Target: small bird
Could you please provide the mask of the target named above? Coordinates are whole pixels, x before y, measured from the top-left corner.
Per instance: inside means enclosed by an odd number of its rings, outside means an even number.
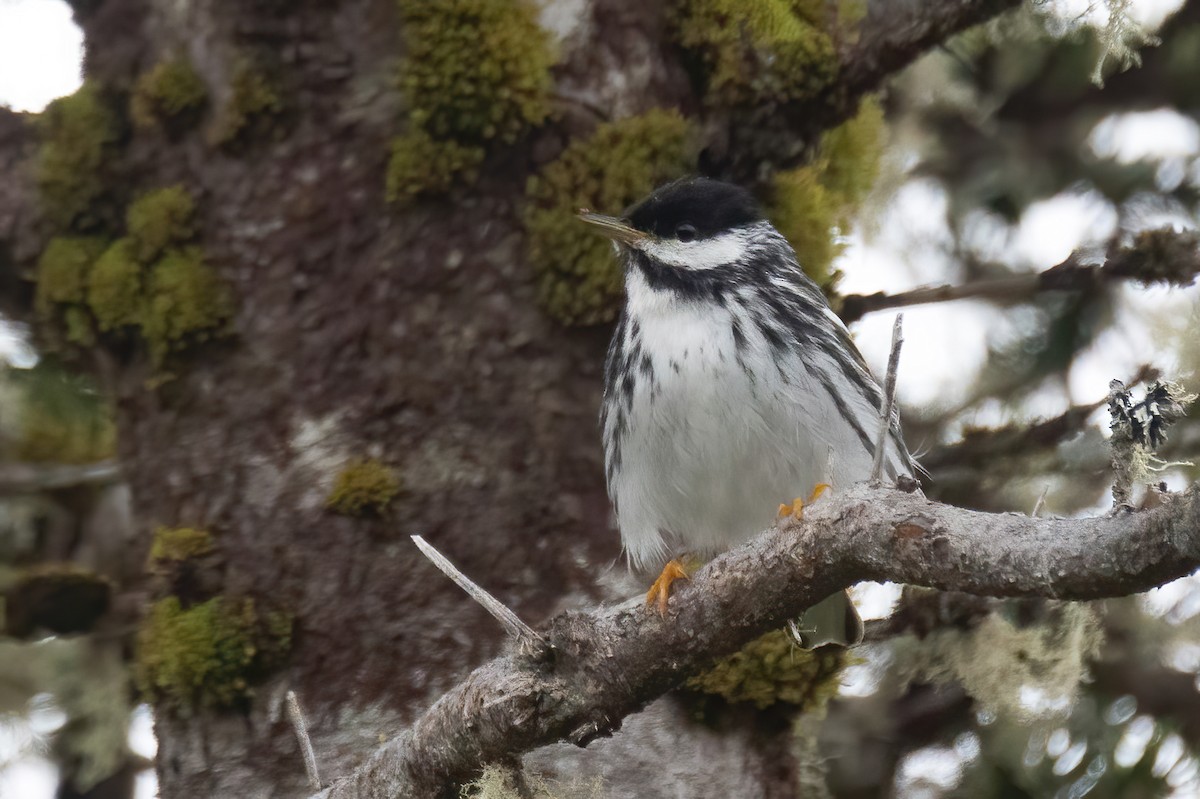
[[[579,217],[613,240],[625,270],[625,301],[607,354],[601,419],[607,483],[627,558],[639,571],[665,566],[646,599],[665,613],[672,580],[687,576],[687,565],[744,541],[770,526],[777,512],[800,512],[803,502],[780,506],[780,500],[813,490],[813,499],[828,484],[845,486],[870,478],[883,396],[844,325],[830,308],[821,290],[804,274],[788,241],[768,222],[750,191],[708,178],[689,178],[662,186],[620,218],[581,211]],[[837,593],[810,610],[792,628],[807,649],[830,643],[853,645],[862,639],[862,622],[845,592]],[[915,464],[893,422],[884,459],[885,478],[914,473]]]

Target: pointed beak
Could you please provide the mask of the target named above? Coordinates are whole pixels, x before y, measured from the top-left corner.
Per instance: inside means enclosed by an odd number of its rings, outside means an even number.
[[[631,227],[627,222],[619,218],[593,213],[585,209],[580,209],[578,216],[580,220],[594,227],[597,232],[614,241],[632,246],[636,245],[647,238],[648,234]]]

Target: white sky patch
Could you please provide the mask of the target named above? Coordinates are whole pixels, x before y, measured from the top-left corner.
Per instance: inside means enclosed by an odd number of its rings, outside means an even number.
[[[39,756],[30,756],[13,763],[0,771],[0,797],[19,797],[23,799],[54,799],[58,787],[59,777],[57,768],[48,760]]]
[[[8,365],[17,368],[29,368],[36,364],[38,357],[29,343],[28,338],[23,329],[0,318],[0,361],[6,361]]]
[[[1039,272],[1061,262],[1081,245],[1096,244],[1109,238],[1116,230],[1118,220],[1116,210],[1097,191],[1059,195],[1030,205],[1021,216],[1015,239],[1015,256]]]
[[[5,104],[18,111],[40,112],[50,100],[75,92],[80,87],[83,40],[82,32],[74,22],[69,6],[59,0],[0,0],[0,104]]]
[[[130,749],[137,754],[148,759],[154,759],[158,746],[153,729],[153,717],[149,706],[144,704],[137,707],[131,716],[128,735]]]
[[[965,399],[987,352],[986,327],[999,323],[1003,312],[985,303],[965,300],[956,302],[931,304],[904,309],[903,345],[897,377],[897,396],[904,405],[948,407],[956,405]],[[853,327],[854,339],[875,375],[881,379],[885,372],[890,349],[894,312],[882,312],[867,315]],[[910,447],[919,447],[919,442],[909,442]]]
[[[1165,109],[1110,115],[1096,124],[1087,142],[1098,158],[1115,160],[1121,163],[1132,163],[1144,160],[1160,160],[1170,158],[1180,158],[1195,155],[1200,148],[1200,127],[1195,120],[1174,110]]]

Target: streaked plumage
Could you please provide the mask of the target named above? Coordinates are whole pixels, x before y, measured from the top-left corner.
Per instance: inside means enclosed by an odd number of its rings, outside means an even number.
[[[790,245],[762,216],[748,191],[701,178],[663,186],[628,214],[629,226],[642,234],[619,246],[626,272],[626,301],[607,356],[602,421],[607,480],[626,552],[636,568],[655,568],[683,552],[709,557],[771,526],[779,503],[809,492],[818,482],[844,487],[869,477],[882,394],[840,320],[831,311],[820,289],[800,270]],[[895,426],[885,461],[887,477],[913,472],[914,466]]]

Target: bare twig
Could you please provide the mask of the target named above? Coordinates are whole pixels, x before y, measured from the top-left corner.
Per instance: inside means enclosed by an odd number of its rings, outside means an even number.
[[[316,758],[303,714],[296,695],[294,691],[288,690],[285,699],[288,716],[292,723],[301,751],[310,787],[314,790],[320,790],[322,786],[318,772]]]
[[[439,552],[419,535],[412,535],[412,540],[424,555],[441,571],[453,581],[502,624],[510,636],[514,637],[524,648],[546,643],[541,635],[528,626],[513,612],[488,592],[467,577]]]
[[[903,339],[902,330],[903,314],[897,314],[893,327],[891,348],[884,385],[884,394],[880,411],[880,424],[871,476],[872,481],[877,482],[881,480],[884,459],[893,424],[894,404],[899,358]]]
[[[565,613],[550,622],[545,635],[557,654],[551,659],[509,654],[483,665],[440,699],[403,734],[380,747],[358,770],[319,795],[324,799],[381,799],[402,796],[420,799],[446,795],[476,775],[482,764],[502,760],[566,739],[581,745],[616,731],[622,719],[710,664],[769,630],[777,629],[825,596],[862,580],[890,581],[986,596],[1023,596],[1081,600],[1132,594],[1190,573],[1200,565],[1200,487],[1166,498],[1160,507],[1087,519],[1032,518],[1024,515],[980,513],[931,502],[919,494],[863,483],[807,509],[803,520],[790,522],[712,560],[673,596],[667,619],[647,610],[640,600],[587,612]]]
[[[1104,263],[1084,264],[1082,253],[1075,252],[1062,262],[1041,273],[983,280],[957,286],[947,285],[923,287],[892,295],[880,292],[868,295],[848,295],[841,299],[839,315],[847,325],[868,313],[895,308],[972,298],[982,298],[998,304],[1009,304],[1028,300],[1045,291],[1081,291],[1091,289],[1108,282],[1127,280],[1181,286],[1190,284],[1200,272],[1200,237],[1193,231],[1178,231],[1163,229],[1142,233],[1127,247],[1113,248]]]
[[[1043,489],[1035,503],[1030,515],[1035,518],[1039,517],[1045,505],[1050,486],[1048,483]]]

